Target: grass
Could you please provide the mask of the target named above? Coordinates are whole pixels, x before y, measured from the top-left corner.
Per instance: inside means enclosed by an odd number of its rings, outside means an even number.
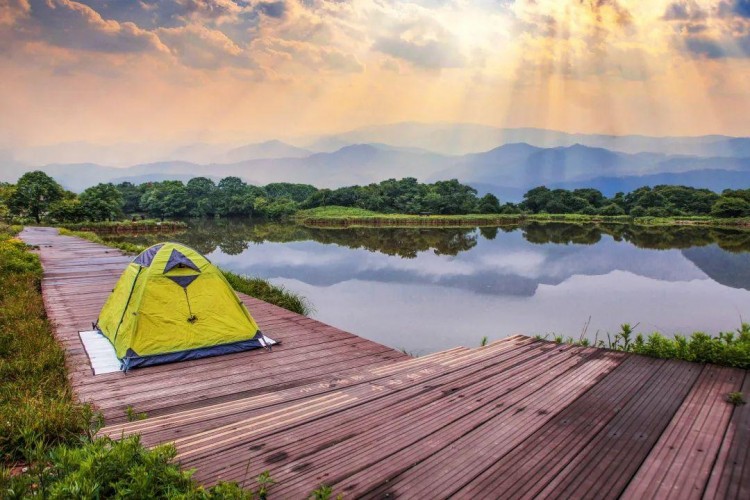
[[[270,303],[299,314],[304,315],[309,315],[313,309],[308,300],[300,295],[281,286],[274,285],[264,279],[251,277],[234,273],[226,270],[222,270],[223,273],[230,285],[237,291]]]
[[[742,392],[732,392],[727,394],[726,401],[735,406],[740,406],[746,404]]]
[[[151,219],[147,220],[129,221],[130,220],[116,221],[69,223],[62,224],[61,226],[72,231],[97,231],[106,233],[113,232],[140,232],[147,231],[151,232],[174,231],[183,230],[188,227],[187,223],[180,221],[168,221],[164,222],[156,220]]]
[[[634,328],[629,324],[621,324],[621,330],[612,337],[608,333],[606,342],[597,338],[592,344],[587,338],[575,339],[554,334],[552,340],[557,343],[563,343],[604,348],[665,359],[678,359],[693,362],[708,363],[745,369],[750,369],[750,324],[743,323],[737,331],[720,333],[714,336],[701,332],[696,332],[689,336],[676,335],[671,339],[657,332],[645,336],[641,334],[634,335]],[[537,339],[545,340],[549,337],[536,335]]]
[[[533,222],[600,223],[627,223],[639,226],[681,226],[688,225],[714,227],[750,227],[750,218],[725,219],[701,216],[668,217],[664,218],[650,217],[610,216],[574,214],[486,214],[440,215],[385,214],[352,207],[326,206],[297,212],[294,219],[302,225],[318,227],[370,227],[374,226],[405,227],[429,227],[433,226],[450,227],[500,226]]]
[[[274,285],[265,279],[238,274],[222,269],[222,272],[232,287],[237,291],[278,306],[301,315],[309,315],[314,309],[307,299],[281,286]],[[61,227],[60,234],[82,238],[103,245],[119,249],[126,253],[135,255],[145,250],[145,246],[129,243],[108,241],[95,233],[87,231],[73,231]]]
[[[20,228],[0,225],[0,462],[9,463],[25,460],[30,449],[41,444],[45,447],[76,441],[87,426],[90,409],[75,402],[67,382],[64,352],[55,340],[52,327],[47,319],[40,289],[42,270],[38,257],[28,251],[28,247],[13,236]]]

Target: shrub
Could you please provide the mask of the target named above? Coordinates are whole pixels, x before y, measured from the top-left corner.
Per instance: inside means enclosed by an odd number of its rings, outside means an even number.
[[[60,446],[47,451],[41,450],[41,456],[32,465],[27,473],[11,477],[6,476],[0,484],[0,493],[9,498],[24,498],[31,495],[52,499],[85,498],[166,498],[215,499],[250,499],[255,497],[254,491],[244,491],[236,483],[220,483],[209,490],[199,486],[192,478],[192,471],[183,471],[173,462],[176,452],[172,445],[165,445],[150,449],[143,447],[137,434],[117,441],[104,437],[100,437],[77,446]]]

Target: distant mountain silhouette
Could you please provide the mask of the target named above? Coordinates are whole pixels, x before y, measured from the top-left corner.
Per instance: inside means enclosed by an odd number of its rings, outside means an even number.
[[[306,145],[309,149],[330,152],[352,143],[384,143],[401,147],[415,147],[448,155],[460,155],[490,150],[499,146],[514,143],[525,143],[542,148],[568,147],[577,144],[632,154],[648,152],[670,155],[691,155],[707,157],[730,157],[741,158],[750,157],[750,138],[737,138],[720,135],[711,135],[692,137],[656,137],[633,135],[576,134],[537,128],[502,128],[484,125],[460,123],[442,123],[432,124],[407,122],[366,127],[338,134],[322,136]]]
[[[310,156],[313,152],[306,149],[296,147],[277,140],[272,140],[266,142],[251,144],[232,149],[226,152],[224,159],[227,163],[231,163],[256,159],[298,158]]]
[[[507,144],[484,152],[457,156],[441,155],[417,148],[378,143],[367,143],[347,145],[333,152],[311,153],[278,141],[271,141],[233,149],[230,156],[291,154],[296,156],[245,159],[241,161],[199,163],[184,161],[164,161],[140,164],[125,168],[108,167],[93,163],[55,164],[37,167],[15,161],[10,154],[0,155],[0,180],[14,182],[24,171],[40,168],[54,177],[67,188],[78,191],[97,183],[126,179],[183,179],[187,176],[207,176],[213,178],[236,176],[256,185],[282,181],[308,183],[321,187],[335,187],[376,182],[391,178],[415,177],[422,181],[457,179],[483,191],[499,194],[504,201],[516,201],[526,190],[541,185],[556,187],[595,187],[610,195],[618,191],[629,191],[643,185],[680,184],[709,188],[718,191],[730,187],[746,187],[750,185],[750,158],[679,156],[651,153],[630,154],[579,144],[564,147],[544,148],[524,143]]]

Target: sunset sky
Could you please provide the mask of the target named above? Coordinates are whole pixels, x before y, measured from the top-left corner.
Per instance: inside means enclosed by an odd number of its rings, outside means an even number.
[[[580,132],[688,135],[715,133],[750,136],[750,0],[356,0],[206,1],[190,0],[154,1],[0,0],[0,147],[82,141],[101,143],[140,141],[256,141],[342,131],[366,125],[406,121],[478,123],[509,127],[530,126]]]

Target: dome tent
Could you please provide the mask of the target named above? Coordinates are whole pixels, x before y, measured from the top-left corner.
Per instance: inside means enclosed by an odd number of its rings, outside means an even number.
[[[219,269],[197,251],[177,243],[160,243],[145,250],[128,265],[102,309],[95,326],[112,344],[124,371],[132,368],[230,353],[267,346],[270,340],[264,337],[245,306],[240,300]]]

